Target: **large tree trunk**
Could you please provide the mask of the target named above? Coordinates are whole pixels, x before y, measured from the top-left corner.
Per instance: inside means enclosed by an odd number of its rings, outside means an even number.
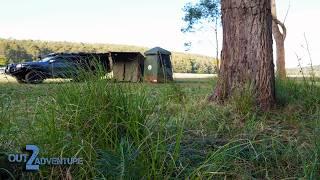
[[[214,101],[223,102],[235,93],[235,92],[245,90],[245,85],[250,82],[253,92],[253,98],[255,99],[257,106],[263,110],[267,110],[271,108],[275,102],[275,83],[272,44],[272,26],[271,5],[270,0],[221,0],[223,34],[223,44],[221,58],[221,68],[217,85],[213,94],[209,99]]]
[[[276,56],[277,73],[276,71],[277,77],[278,77],[282,79],[286,78],[285,59],[285,50],[284,43],[286,36],[286,28],[284,24],[282,23],[277,19],[276,6],[275,0],[271,0],[271,4],[273,21],[272,26],[273,36],[275,40],[276,44],[276,50],[277,48],[276,54],[277,58]],[[279,28],[279,26],[280,26],[282,30],[282,34]]]

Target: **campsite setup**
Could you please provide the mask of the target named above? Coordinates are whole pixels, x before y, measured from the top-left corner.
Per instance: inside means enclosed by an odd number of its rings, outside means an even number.
[[[109,59],[112,64],[111,66],[113,74],[113,79],[117,81],[132,82],[142,82],[142,81],[146,82],[161,83],[171,81],[173,81],[173,73],[171,59],[171,52],[159,47],[156,47],[149,50],[144,53],[145,56],[138,52],[109,52]]]
[[[112,79],[119,82],[145,82],[160,83],[171,81],[173,80],[173,75],[171,59],[171,52],[168,51],[159,47],[156,47],[145,52],[146,57],[139,52],[118,52],[96,53],[52,53],[40,58],[40,61],[32,62],[28,62],[6,65],[5,73],[15,77],[19,83],[23,83],[36,84],[41,83],[46,79],[54,78],[73,79],[77,81],[84,78],[79,77],[85,72],[90,72],[97,74],[98,72],[103,74],[112,73]]]

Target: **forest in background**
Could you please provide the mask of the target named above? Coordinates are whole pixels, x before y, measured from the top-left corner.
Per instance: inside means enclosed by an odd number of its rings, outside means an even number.
[[[139,52],[143,53],[150,48],[134,46],[126,45],[104,44],[75,43],[67,42],[55,42],[32,40],[25,40],[3,39],[0,38],[0,66],[3,66],[9,63],[16,63],[35,60],[40,56],[55,52],[101,52],[116,51],[120,52],[129,51]],[[172,57],[173,69],[175,73],[199,73],[212,74],[216,72],[216,66],[217,62],[214,58],[206,56],[184,53],[177,52],[173,52]]]

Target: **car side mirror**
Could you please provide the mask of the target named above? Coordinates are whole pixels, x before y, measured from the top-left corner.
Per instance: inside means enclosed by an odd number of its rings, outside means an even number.
[[[55,60],[49,60],[50,65],[51,64],[55,62]]]

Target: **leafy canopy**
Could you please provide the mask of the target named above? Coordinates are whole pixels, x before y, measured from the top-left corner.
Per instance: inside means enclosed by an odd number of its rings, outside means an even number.
[[[201,23],[204,21],[209,22],[207,23],[212,23],[216,21],[220,15],[220,0],[199,0],[199,2],[194,4],[192,3],[188,3],[184,6],[183,10],[185,13],[185,17],[184,15],[183,20],[187,23],[186,27],[181,30],[183,32],[190,32],[194,29],[194,25]]]

